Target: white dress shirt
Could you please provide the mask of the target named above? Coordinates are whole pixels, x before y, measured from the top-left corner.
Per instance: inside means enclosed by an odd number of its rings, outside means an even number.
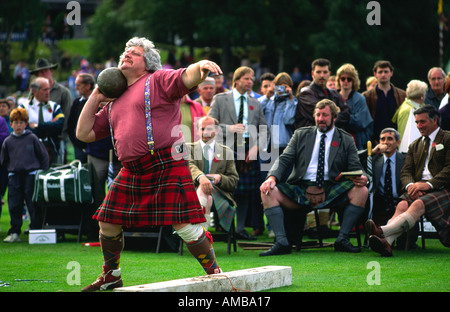
[[[387,164],[387,159],[390,159],[391,165],[390,163],[391,168],[392,186],[393,196],[394,198],[398,198],[397,188],[396,187],[397,183],[396,178],[396,155],[397,151],[390,157],[385,156],[387,155],[383,155],[383,161],[384,161],[381,174],[380,176],[380,180],[378,188],[381,194],[384,194],[384,187],[385,175]]]
[[[430,143],[429,149],[427,155],[427,159],[426,157],[424,169],[422,173],[422,179],[427,181],[431,179],[432,177],[432,176],[428,168],[428,165],[430,153],[431,150],[435,139],[438,131],[439,131],[439,126],[436,130],[429,135]],[[423,136],[422,139],[423,140],[424,140]]]
[[[308,166],[304,179],[309,180],[315,182],[318,168],[318,160],[320,144],[321,137],[323,133],[317,130],[315,140],[314,147],[309,165]],[[334,126],[330,131],[326,132],[325,147],[325,151],[324,174],[324,181],[329,180],[328,173],[328,160],[330,148],[335,129]]]
[[[431,149],[435,140],[438,130],[439,132],[440,127],[439,126],[436,130],[429,135],[430,143],[430,144],[426,160],[425,161],[425,165],[422,174],[422,179],[426,181],[430,180],[432,177],[432,176],[428,168],[429,157]],[[406,185],[405,189],[407,190],[410,185],[414,183],[410,183]],[[431,189],[433,189],[433,185],[431,183],[427,182],[426,183],[430,185]],[[422,140],[424,140],[424,137],[422,137]]]

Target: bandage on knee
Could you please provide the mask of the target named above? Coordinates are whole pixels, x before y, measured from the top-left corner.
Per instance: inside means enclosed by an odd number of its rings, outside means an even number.
[[[202,235],[204,230],[202,225],[200,224],[189,224],[184,227],[178,230],[177,231],[178,235],[180,236],[183,241],[188,243],[197,241]]]

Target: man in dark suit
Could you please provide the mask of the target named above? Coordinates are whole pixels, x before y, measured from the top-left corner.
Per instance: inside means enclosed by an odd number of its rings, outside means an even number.
[[[237,217],[236,234],[239,239],[256,239],[245,231],[245,223],[249,206],[252,210],[252,221],[254,229],[264,230],[264,224],[262,208],[260,204],[261,201],[258,189],[261,183],[260,170],[260,165],[258,160],[259,146],[266,146],[267,138],[267,126],[264,136],[261,130],[267,124],[259,101],[247,94],[252,90],[254,75],[254,70],[248,67],[242,66],[235,70],[233,77],[233,90],[230,92],[222,93],[215,96],[208,115],[215,118],[219,121],[223,136],[217,140],[223,139],[222,143],[231,148],[234,152],[236,167],[239,174],[239,182],[235,192],[235,198],[237,205],[236,215]],[[266,138],[262,142],[258,142],[262,137]]]
[[[366,226],[369,230],[369,244],[371,249],[383,256],[392,256],[392,242],[403,233],[414,226],[417,221],[422,215],[426,214],[427,218],[437,230],[441,241],[446,246],[450,248],[450,132],[440,129],[439,124],[439,112],[433,105],[425,105],[414,112],[416,125],[422,136],[410,144],[404,166],[401,175],[401,180],[407,192],[400,197],[401,201],[397,206],[394,214],[387,224],[378,228],[372,220],[366,221]]]
[[[348,235],[364,211],[368,193],[366,175],[357,175],[343,180],[335,181],[341,172],[363,170],[352,136],[343,130],[333,126],[340,110],[332,100],[324,99],[317,103],[314,113],[316,126],[297,129],[288,145],[270,170],[266,181],[260,187],[264,210],[269,223],[272,227],[276,237],[275,243],[271,249],[260,254],[266,256],[291,253],[291,246],[286,236],[283,209],[304,209],[306,214],[309,207],[325,207],[331,204],[340,208],[344,207],[341,226],[339,234],[334,245],[336,251],[359,252],[359,248],[352,246],[349,240]],[[294,167],[285,184],[282,180],[285,171],[291,168],[293,162]]]
[[[229,231],[234,218],[236,204],[233,198],[233,194],[238,182],[239,177],[235,167],[233,151],[226,146],[218,143],[215,139],[216,133],[218,133],[219,127],[218,121],[214,118],[207,116],[198,120],[198,129],[201,139],[190,145],[191,149],[189,164],[190,169],[193,180],[197,188],[197,193],[200,203],[205,211],[206,224],[205,228],[208,228],[210,219],[210,213],[213,202],[221,225],[225,230]]]
[[[406,156],[398,151],[398,147],[401,142],[400,134],[393,128],[384,128],[380,134],[380,143],[372,151],[373,155],[373,190],[374,194],[373,213],[373,219],[376,224],[383,225],[391,218],[395,211],[395,207],[399,200],[400,196],[403,192],[400,176],[401,170],[404,165]]]
[[[77,76],[75,80],[75,87],[79,95],[73,102],[70,108],[70,112],[68,117],[67,128],[68,137],[72,143],[74,148],[75,158],[80,160],[83,164],[87,162],[87,155],[85,151],[86,143],[81,141],[76,138],[76,128],[79,116],[87,100],[93,91],[95,87],[95,80],[93,76],[89,74],[83,73]]]
[[[395,207],[400,201],[399,197],[404,193],[404,188],[401,182],[401,171],[405,163],[406,155],[397,150],[401,142],[400,135],[394,128],[384,128],[380,134],[380,142],[372,151],[373,155],[373,202],[372,219],[378,226],[386,224],[395,212]],[[415,249],[419,231],[418,223],[413,230],[409,231],[408,235],[403,235],[398,238],[396,244],[397,248],[404,249],[405,244],[409,241],[409,248]]]

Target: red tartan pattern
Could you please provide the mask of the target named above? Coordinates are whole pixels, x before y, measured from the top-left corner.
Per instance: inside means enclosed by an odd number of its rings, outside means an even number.
[[[172,148],[155,150],[154,155],[149,154],[136,161],[123,163],[123,167],[113,182],[103,202],[92,218],[105,223],[121,224],[127,227],[137,227],[167,225],[183,223],[201,223],[206,221],[195,190],[187,161],[183,159],[174,161],[171,154]]]

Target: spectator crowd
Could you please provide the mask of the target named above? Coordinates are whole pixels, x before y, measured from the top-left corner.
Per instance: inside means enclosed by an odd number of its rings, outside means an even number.
[[[450,77],[441,67],[430,68],[427,77],[413,77],[404,89],[394,83],[394,66],[387,60],[376,61],[372,69],[373,76],[362,79],[355,65],[347,63],[335,68],[327,58],[320,58],[312,61],[310,74],[303,74],[295,67],[291,73],[263,71],[248,64],[238,67],[231,74],[208,77],[193,91],[181,99],[181,128],[186,144],[193,149],[189,165],[200,202],[205,209],[208,228],[213,223],[217,231],[230,231],[230,221],[236,216],[236,237],[242,240],[255,240],[266,231],[276,239],[273,247],[260,256],[269,256],[290,253],[297,240],[294,234],[306,230],[310,233],[327,227],[327,222],[338,222],[341,226],[334,245],[336,251],[355,252],[361,250],[349,242],[349,234],[355,226],[365,223],[371,249],[385,256],[391,256],[394,245],[415,244],[414,235],[417,220],[424,214],[433,223],[444,245],[450,246],[449,225],[450,175],[442,176],[450,170],[449,155],[450,106],[447,101],[450,90]],[[0,100],[0,142],[1,148],[0,179],[0,195],[3,199],[8,187],[8,201],[11,223],[5,242],[17,242],[22,229],[22,216],[26,209],[31,220],[30,228],[39,228],[40,217],[31,200],[33,179],[36,170],[67,163],[68,149],[73,147],[75,158],[85,163],[92,163],[103,186],[107,182],[108,164],[113,163],[116,175],[122,166],[114,154],[111,137],[87,144],[76,138],[77,122],[84,105],[96,86],[96,78],[103,68],[118,66],[112,57],[104,65],[92,67],[87,60],[79,58],[80,68],[73,71],[64,85],[54,79],[54,71],[58,65],[39,58],[31,71],[20,61],[14,71],[16,92]],[[171,50],[163,69],[175,69],[189,64],[189,58],[183,55],[179,60]],[[325,221],[316,224],[308,213],[313,207],[321,209]],[[302,210],[306,214],[300,223],[287,222],[293,210]],[[368,150],[373,152],[373,174],[368,175],[365,160]],[[363,172],[348,179],[336,180],[341,173],[359,170]],[[212,149],[203,154],[206,162],[199,162],[194,156],[194,150],[204,151],[205,146]],[[427,155],[421,161],[422,140],[431,140],[426,146]],[[372,209],[368,208],[369,188],[374,194]],[[220,155],[233,159],[219,167]],[[403,240],[405,235],[412,235],[413,239]],[[70,61],[65,57],[61,65]]]

